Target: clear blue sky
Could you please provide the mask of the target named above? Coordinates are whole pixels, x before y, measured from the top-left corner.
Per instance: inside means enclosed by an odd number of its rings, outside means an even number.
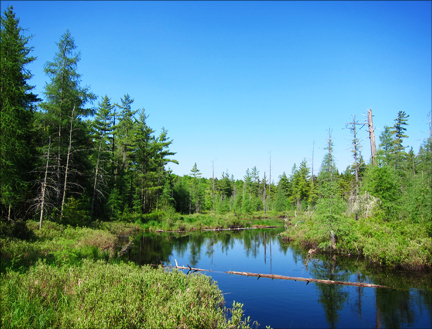
[[[211,177],[213,159],[217,178],[226,170],[237,179],[243,178],[247,168],[257,167],[262,177],[265,170],[269,176],[269,151],[272,157],[272,180],[276,182],[284,171],[289,174],[294,163],[299,164],[305,157],[311,165],[313,143],[315,142],[314,173],[318,171],[324,155],[329,126],[332,130],[337,167],[342,171],[354,161],[349,151],[351,136],[345,125],[355,115],[362,121],[369,107],[373,109],[377,140],[385,124],[391,126],[400,109],[410,115],[405,145],[413,146],[416,154],[424,138],[428,138],[428,114],[431,110],[431,2],[369,2],[167,2],[1,1],[1,10],[12,4],[22,27],[35,36],[30,42],[37,60],[27,67],[35,74],[31,82],[41,97],[47,78],[43,71],[44,64],[53,59],[61,35],[69,28],[82,57],[77,69],[82,75],[82,84],[101,97],[107,94],[114,104],[126,93],[135,99],[134,108],[145,108],[149,115],[148,124],[159,133],[164,126],[174,140],[171,149],[177,153],[175,157],[181,164],[170,166],[177,175],[188,174],[196,161],[204,177]],[[364,140],[363,151],[365,160],[370,161],[369,140]],[[361,139],[368,136],[364,128],[360,133]]]

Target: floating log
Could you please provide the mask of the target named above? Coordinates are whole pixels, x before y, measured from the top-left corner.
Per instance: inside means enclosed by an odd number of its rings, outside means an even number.
[[[366,283],[356,282],[350,282],[340,281],[326,280],[309,278],[295,277],[286,276],[269,274],[264,274],[245,272],[241,272],[229,271],[224,273],[246,276],[249,276],[261,278],[261,277],[266,278],[286,280],[302,281],[308,284],[311,282],[327,284],[345,285],[362,287],[381,288],[390,288],[385,286]]]
[[[390,287],[368,283],[354,282],[327,280],[309,278],[295,277],[286,276],[270,274],[265,274],[246,272],[227,271],[225,272],[217,271],[212,271],[217,273],[224,273],[236,275],[248,276],[260,278],[267,278],[285,280],[304,281],[307,285],[311,282],[326,284],[344,285],[361,287],[378,288],[386,288],[390,289]],[[163,267],[176,268],[181,269],[188,270],[188,275],[192,270],[192,273],[199,271],[202,272],[213,272],[210,270],[196,268],[192,268],[188,264],[187,267],[183,266],[178,266],[177,262],[175,259],[176,266],[167,266],[162,264]],[[156,264],[149,264],[155,267],[161,266]]]

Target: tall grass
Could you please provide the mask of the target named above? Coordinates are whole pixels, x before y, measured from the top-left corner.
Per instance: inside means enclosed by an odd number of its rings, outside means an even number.
[[[204,275],[186,275],[181,272],[141,267],[132,263],[126,263],[119,258],[115,249],[123,235],[138,232],[136,224],[118,223],[95,223],[93,228],[76,228],[46,221],[42,230],[38,231],[36,222],[26,222],[25,240],[0,234],[1,267],[0,276],[0,311],[2,328],[40,328],[53,327],[76,328],[231,328],[239,327],[249,328],[249,318],[244,319],[242,305],[235,302],[231,309],[224,308],[222,295],[215,282]],[[10,232],[6,229],[1,232]]]
[[[75,328],[229,328],[243,326],[249,329],[248,320],[242,321],[242,306],[236,303],[227,318],[228,310],[223,308],[223,297],[215,282],[203,275],[186,275],[181,272],[173,271],[167,272],[161,268],[140,267],[131,263],[107,264],[103,261],[82,260],[82,266],[52,266],[40,261],[25,274],[12,271],[2,275],[1,296],[0,308],[2,328],[41,328],[52,327]]]

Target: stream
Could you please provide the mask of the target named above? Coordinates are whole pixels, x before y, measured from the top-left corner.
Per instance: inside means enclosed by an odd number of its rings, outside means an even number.
[[[402,271],[386,271],[370,264],[355,256],[350,257],[317,255],[313,254],[308,259],[308,250],[303,250],[281,241],[277,235],[284,229],[251,229],[238,231],[173,233],[145,234],[137,237],[127,257],[140,265],[161,263],[174,266],[176,259],[179,266],[189,266],[213,271],[203,273],[214,278],[224,295],[226,307],[231,307],[234,301],[242,303],[246,316],[259,323],[258,327],[287,328],[431,328],[432,314],[432,292],[431,273],[421,273]],[[372,288],[293,281],[231,275],[222,272],[236,271],[330,280],[371,283],[390,287],[390,289]]]

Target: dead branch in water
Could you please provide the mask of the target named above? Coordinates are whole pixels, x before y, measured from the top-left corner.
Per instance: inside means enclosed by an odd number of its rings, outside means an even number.
[[[130,241],[119,253],[119,257],[123,256],[127,251],[131,248],[133,241]]]
[[[275,279],[288,280],[301,281],[306,282],[306,285],[312,282],[326,284],[344,285],[361,287],[380,288],[386,288],[390,289],[390,287],[379,285],[367,283],[355,282],[351,282],[328,280],[316,279],[310,278],[294,277],[278,275],[270,274],[265,274],[245,272],[228,271],[224,272],[217,271],[213,271],[218,273],[224,273],[238,275],[255,277],[260,278],[268,278]],[[203,272],[207,271],[212,272],[212,270],[201,269],[197,268],[193,268],[187,265],[187,267],[183,266],[178,266],[177,262],[175,259],[176,266],[167,266],[162,264],[163,267],[167,267],[188,270],[188,275],[192,270],[192,273],[199,271]],[[156,264],[149,264],[155,267],[161,266]]]

